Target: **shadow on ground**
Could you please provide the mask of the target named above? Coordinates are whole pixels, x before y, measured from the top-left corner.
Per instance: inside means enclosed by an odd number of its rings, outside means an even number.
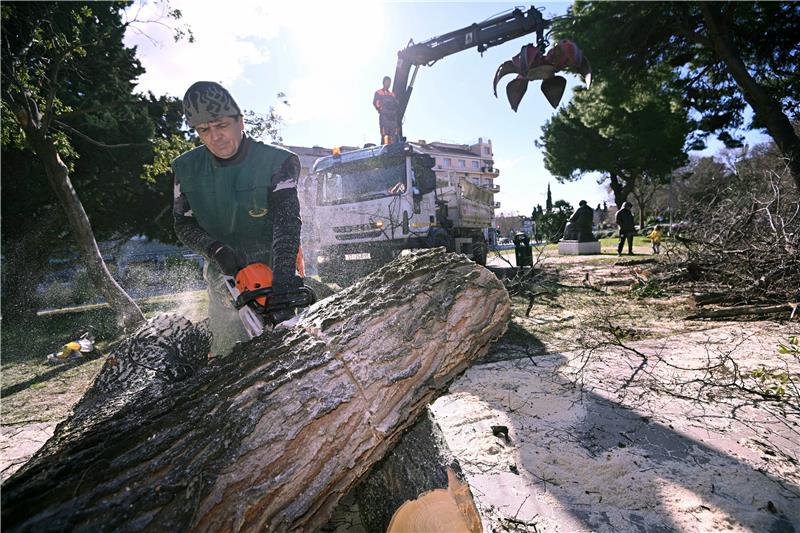
[[[492,516],[496,525],[514,530],[624,531],[647,532],[731,529],[785,533],[796,532],[800,521],[800,487],[756,467],[733,454],[736,447],[723,449],[713,434],[701,440],[563,378],[556,370],[568,361],[563,354],[547,354],[538,338],[512,323],[511,328],[479,365],[472,368],[432,408],[450,446],[467,474],[482,511]],[[490,425],[508,424],[511,438],[505,442],[491,434]]]

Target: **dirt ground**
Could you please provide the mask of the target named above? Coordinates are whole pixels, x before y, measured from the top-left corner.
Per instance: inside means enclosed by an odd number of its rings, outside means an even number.
[[[683,320],[693,304],[684,296],[642,299],[631,296],[630,287],[647,274],[644,266],[578,262],[560,268],[560,287],[555,298],[534,305],[526,317],[527,306],[518,304],[510,336],[497,346],[486,363],[474,366],[431,407],[448,443],[464,469],[488,531],[597,532],[628,531],[796,531],[800,525],[800,482],[797,398],[783,398],[794,405],[764,398],[752,371],[764,368],[786,372],[796,384],[800,371],[797,358],[790,359],[778,353],[779,344],[800,333],[799,324],[770,321],[732,322],[700,322]],[[491,426],[508,426],[508,440],[492,435]]]
[[[430,407],[470,485],[486,531],[574,532],[581,531],[800,531],[800,433],[797,391],[800,369],[797,357],[779,353],[778,347],[800,332],[800,321],[773,320],[718,322],[684,320],[695,306],[689,294],[669,292],[649,281],[652,258],[639,248],[637,256],[617,258],[615,254],[563,258],[549,253],[542,266],[547,275],[537,287],[532,305],[528,297],[514,297],[514,317],[507,334],[495,345],[486,359],[466,372]],[[49,437],[99,369],[101,358],[57,369],[45,366],[35,371],[4,366],[0,449],[3,479],[17,469]],[[344,504],[331,525],[342,531],[359,529]],[[490,426],[506,425],[509,439],[493,435]]]

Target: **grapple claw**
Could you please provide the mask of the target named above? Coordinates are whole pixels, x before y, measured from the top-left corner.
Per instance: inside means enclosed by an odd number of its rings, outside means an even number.
[[[512,109],[516,112],[521,101],[527,89],[528,84],[528,80],[524,78],[518,78],[508,83],[506,90],[507,96]]]
[[[552,107],[557,108],[565,90],[566,84],[566,79],[561,76],[555,76],[551,78],[543,80],[541,86],[541,90]]]
[[[506,88],[507,97],[512,108],[516,112],[527,89],[528,81],[542,80],[541,89],[551,106],[557,107],[563,95],[566,85],[566,79],[555,74],[560,71],[569,71],[583,75],[587,88],[591,83],[591,67],[589,62],[574,42],[568,39],[563,39],[545,54],[535,44],[528,44],[523,46],[518,54],[508,61],[503,62],[496,72],[493,82],[494,93],[497,97],[497,84],[502,77],[508,74],[517,73],[517,78],[509,83]]]
[[[558,70],[564,70],[581,74],[585,79],[588,87],[591,82],[591,69],[589,61],[584,55],[581,49],[572,41],[568,39],[563,39],[558,43],[545,56],[546,62],[554,66]]]
[[[497,97],[497,85],[500,79],[507,74],[518,73],[517,67],[515,65],[512,60],[508,60],[500,65],[498,69],[495,74],[493,82],[494,95]]]

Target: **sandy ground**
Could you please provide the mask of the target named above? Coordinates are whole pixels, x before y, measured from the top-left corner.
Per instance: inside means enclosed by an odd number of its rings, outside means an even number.
[[[743,531],[776,533],[800,530],[800,420],[796,411],[730,384],[758,387],[749,376],[757,368],[782,369],[797,382],[800,371],[797,362],[778,355],[777,345],[800,332],[798,321],[703,322],[683,320],[691,301],[681,296],[639,300],[630,296],[630,287],[648,276],[647,266],[614,256],[548,258],[544,267],[554,274],[552,293],[537,299],[526,317],[527,300],[515,298],[514,317],[509,333],[495,345],[486,360],[468,370],[430,407],[469,483],[487,531],[581,532]],[[55,424],[80,395],[79,387],[56,400],[64,413],[47,421],[13,420],[5,408],[0,443],[3,478],[21,465],[52,433]],[[341,505],[332,524],[339,531],[359,531],[356,503],[349,499]],[[491,426],[507,426],[509,439],[492,434]],[[19,391],[17,401],[22,409],[26,397]]]
[[[497,351],[494,358],[510,356],[516,358],[474,366],[431,407],[452,451],[462,465],[484,519],[485,531],[642,531],[794,531],[800,523],[800,480],[796,418],[788,427],[753,403],[736,399],[698,401],[684,388],[685,398],[677,397],[669,384],[692,379],[691,373],[661,365],[645,378],[625,383],[642,361],[636,353],[610,350],[592,353],[587,364],[585,353],[554,353],[530,358]],[[777,326],[734,324],[683,335],[679,354],[670,350],[671,340],[630,342],[629,347],[646,354],[661,353],[665,359],[685,367],[703,366],[711,346],[735,347],[740,364],[756,366],[775,353],[774,348],[785,333]],[[509,439],[492,435],[491,426],[507,426]],[[581,382],[575,382],[578,368]]]

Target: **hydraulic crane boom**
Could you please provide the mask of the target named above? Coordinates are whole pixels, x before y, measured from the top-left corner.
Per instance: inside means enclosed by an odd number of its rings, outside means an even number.
[[[469,48],[475,47],[481,53],[491,47],[499,45],[509,40],[537,32],[537,44],[542,45],[544,41],[544,31],[551,23],[544,20],[540,12],[532,6],[526,12],[517,8],[509,13],[495,17],[420,43],[411,43],[404,49],[399,51],[394,80],[393,91],[398,99],[400,136],[402,137],[402,121],[412,90],[418,68],[422,65],[429,65],[438,60]],[[409,82],[409,76],[412,65],[416,68]]]

